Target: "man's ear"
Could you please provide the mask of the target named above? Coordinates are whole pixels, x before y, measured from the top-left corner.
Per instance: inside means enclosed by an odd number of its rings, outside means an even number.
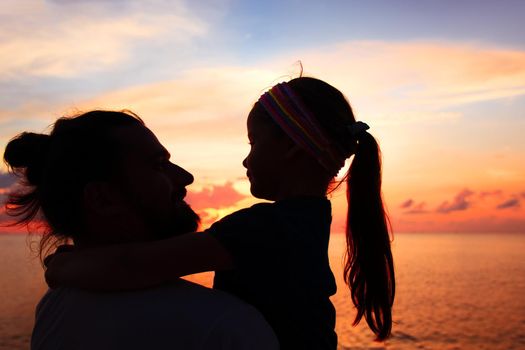
[[[84,188],[84,205],[86,210],[101,215],[113,215],[122,210],[122,202],[116,191],[109,183],[101,181],[95,181],[87,184]]]

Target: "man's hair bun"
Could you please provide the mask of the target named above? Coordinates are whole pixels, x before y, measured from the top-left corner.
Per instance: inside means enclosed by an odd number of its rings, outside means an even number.
[[[28,182],[33,185],[37,185],[40,181],[42,177],[45,160],[51,139],[50,135],[24,132],[18,135],[7,144],[4,154],[4,160],[7,165],[16,172],[25,169],[25,174]]]

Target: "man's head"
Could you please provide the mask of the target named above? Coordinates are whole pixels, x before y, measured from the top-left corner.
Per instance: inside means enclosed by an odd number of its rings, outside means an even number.
[[[186,193],[185,187],[193,182],[193,176],[188,172],[170,161],[170,154],[151,131],[145,127],[137,126],[126,126],[115,130],[113,134],[118,143],[117,152],[118,156],[114,172],[114,177],[100,186],[96,183],[89,186],[87,190],[96,195],[86,199],[85,203],[90,212],[95,212],[95,218],[106,217],[111,221],[120,225],[120,219],[125,220],[128,229],[124,236],[114,238],[120,242],[134,240],[138,241],[164,238],[178,234],[190,232],[196,230],[198,222],[198,217],[184,201]],[[113,215],[108,215],[108,211]]]
[[[11,194],[7,204],[8,213],[18,217],[18,223],[29,224],[41,213],[48,229],[42,241],[43,247],[52,242],[72,238],[76,243],[97,244],[112,243],[135,240],[145,240],[163,237],[168,233],[195,230],[198,220],[196,215],[183,201],[185,187],[194,181],[192,175],[168,161],[169,154],[139,117],[129,112],[93,111],[74,117],[58,119],[50,135],[27,133],[22,133],[9,142],[3,158],[10,168],[24,180],[25,186],[19,191]],[[117,227],[118,231],[101,237],[89,229],[100,229],[100,223],[105,223],[110,227]]]

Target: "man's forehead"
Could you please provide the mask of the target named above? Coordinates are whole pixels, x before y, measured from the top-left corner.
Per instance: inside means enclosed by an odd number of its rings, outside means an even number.
[[[144,126],[138,125],[133,125],[120,128],[115,131],[115,136],[119,143],[126,152],[131,155],[144,156],[148,157],[165,153],[166,154],[169,152],[161,145],[157,138],[149,129]]]

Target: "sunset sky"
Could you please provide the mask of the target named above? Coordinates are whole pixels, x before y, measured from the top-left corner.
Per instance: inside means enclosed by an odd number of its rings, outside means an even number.
[[[320,1],[278,0],[265,1],[59,0],[3,0],[0,4],[0,147],[2,151],[10,138],[22,131],[44,132],[60,116],[93,109],[130,109],[140,115],[171,153],[173,161],[195,174],[188,199],[208,224],[230,212],[254,203],[241,162],[248,152],[245,118],[260,94],[275,83],[299,76],[301,60],[305,75],[323,79],[340,89],[349,98],[358,119],[367,122],[382,147],[384,164],[384,195],[395,232],[525,232],[525,24],[525,0],[482,1],[478,0]],[[333,194],[334,233],[344,228],[345,190]],[[0,167],[0,198],[13,184],[13,180],[3,163]],[[0,221],[6,219],[0,208]]]

